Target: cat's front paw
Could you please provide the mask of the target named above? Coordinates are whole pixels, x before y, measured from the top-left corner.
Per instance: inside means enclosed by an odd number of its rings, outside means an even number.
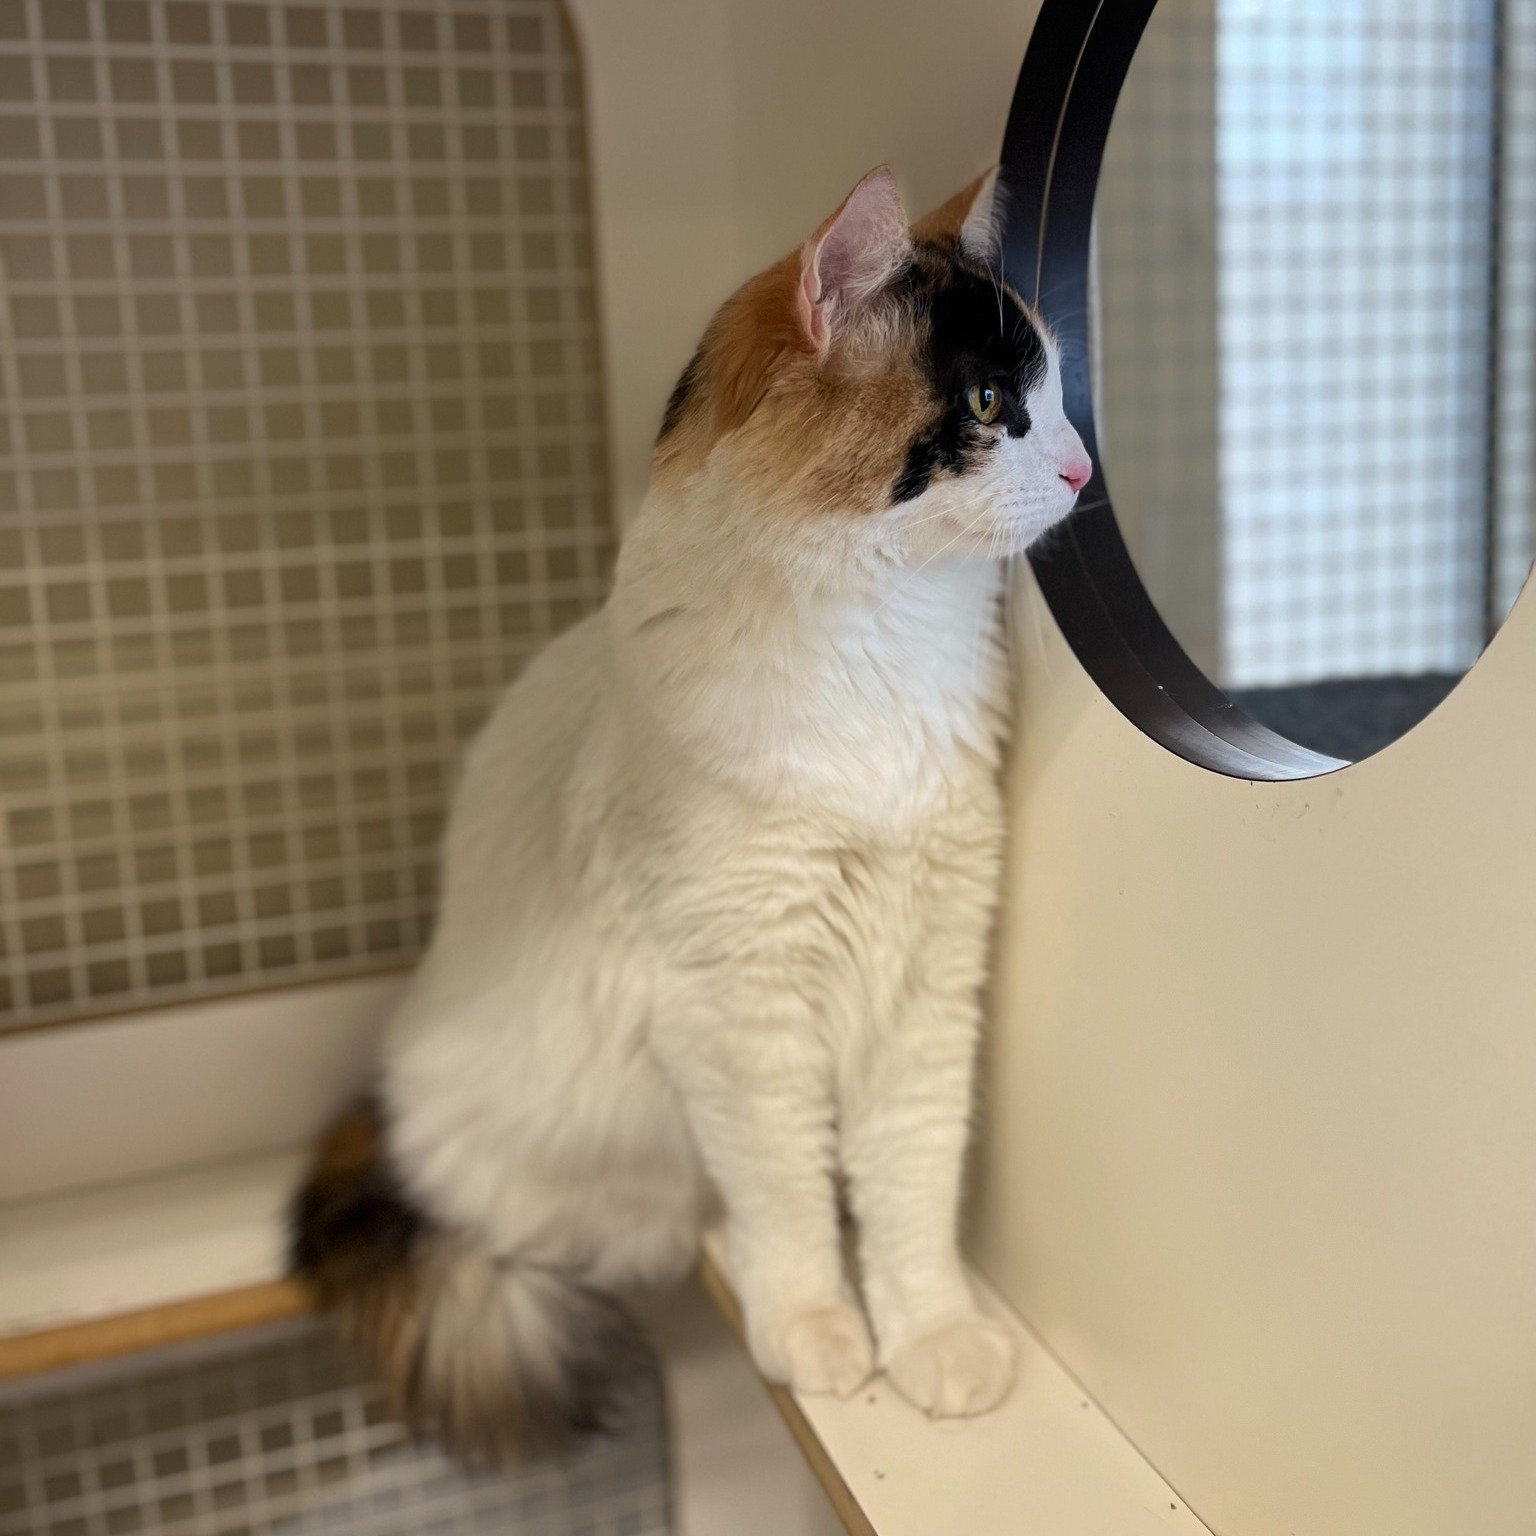
[[[753,1355],[763,1375],[803,1393],[849,1396],[868,1380],[874,1369],[874,1353],[868,1329],[858,1308],[844,1302],[799,1311],[748,1329]]]
[[[978,1312],[961,1316],[900,1346],[892,1355],[886,1367],[888,1377],[904,1397],[933,1417],[960,1417],[981,1414],[997,1406],[1006,1396],[1014,1380],[1016,1351],[1014,1341],[1004,1327]]]

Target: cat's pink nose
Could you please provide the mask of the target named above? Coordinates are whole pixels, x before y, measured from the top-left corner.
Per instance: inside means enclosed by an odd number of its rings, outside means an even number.
[[[1092,476],[1092,465],[1086,453],[1080,450],[1067,460],[1060,472],[1060,477],[1068,486],[1074,495],[1080,492]]]

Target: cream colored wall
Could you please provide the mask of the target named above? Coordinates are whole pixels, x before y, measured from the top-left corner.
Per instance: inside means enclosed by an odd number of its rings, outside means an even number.
[[[1261,785],[1201,771],[1153,744],[1106,702],[1076,661],[1026,578],[1019,637],[1022,708],[1012,782],[1012,858],[986,1081],[988,1109],[976,1251],[984,1270],[1032,1321],[1195,1510],[1222,1536],[1529,1536],[1536,1528],[1536,734],[1536,592],[1528,590],[1485,656],[1440,710],[1377,758],[1311,781]]]
[[[940,201],[996,157],[1015,75],[1032,25],[1035,4],[985,0],[944,6],[925,0],[827,4],[824,0],[570,0],[586,69],[602,297],[613,482],[618,516],[627,522],[644,495],[651,445],[667,395],[716,305],[746,278],[805,238],[863,173],[882,160],[893,164],[913,215]]]

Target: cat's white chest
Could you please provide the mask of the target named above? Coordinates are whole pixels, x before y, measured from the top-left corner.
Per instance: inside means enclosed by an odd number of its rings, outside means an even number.
[[[1005,682],[1001,652],[988,634],[967,645],[938,638],[900,636],[902,643],[877,644],[838,671],[839,657],[825,669],[837,682],[821,690],[795,725],[794,787],[804,794],[808,805],[867,830],[871,836],[911,840],[934,817],[950,815],[981,779],[995,774],[1003,725]]]

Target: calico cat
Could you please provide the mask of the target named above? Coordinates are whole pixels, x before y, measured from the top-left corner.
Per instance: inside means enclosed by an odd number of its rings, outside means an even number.
[[[868,174],[802,247],[750,281],[718,310],[666,408],[646,502],[625,540],[608,604],[551,644],[510,687],[469,752],[447,832],[437,933],[385,1038],[376,1096],[333,1128],[295,1205],[296,1265],[373,1356],[401,1411],[463,1450],[516,1454],[602,1416],[606,1377],[625,1346],[615,1294],[683,1276],[718,1200],[751,1350],[764,1374],[804,1392],[851,1393],[880,1365],[904,1396],[933,1415],[977,1414],[1004,1398],[1014,1369],[1008,1333],[977,1310],[956,1246],[983,970],[997,891],[1003,823],[998,770],[1008,711],[999,558],[1020,551],[1069,512],[1091,468],[1064,413],[1056,346],[1038,318],[993,273],[993,179],[987,176],[910,229],[891,173]],[[859,1293],[845,1274],[839,1233],[842,1196],[858,1226]]]

